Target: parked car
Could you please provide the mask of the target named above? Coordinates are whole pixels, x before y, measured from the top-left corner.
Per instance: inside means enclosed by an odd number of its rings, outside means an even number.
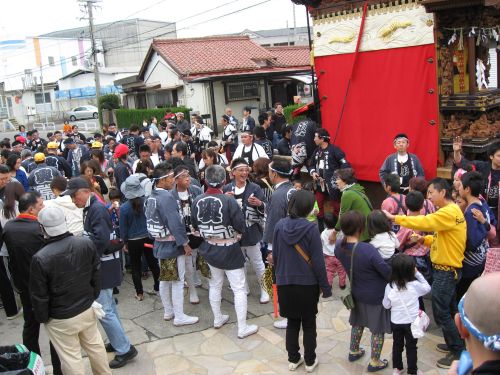
[[[76,107],[71,110],[67,112],[67,116],[69,117],[70,121],[74,121],[84,119],[92,118],[97,119],[98,117],[98,108],[94,106],[88,105],[89,106],[84,106]]]

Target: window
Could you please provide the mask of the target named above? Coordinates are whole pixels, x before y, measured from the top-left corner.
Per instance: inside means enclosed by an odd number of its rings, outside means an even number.
[[[73,56],[71,57],[72,63],[73,66],[77,66],[77,57],[75,56]]]
[[[43,97],[42,93],[35,93],[35,103],[38,104],[44,104]],[[45,93],[45,103],[50,103],[51,101],[50,93]]]
[[[54,57],[52,56],[48,56],[48,61],[50,66],[55,66],[55,64]]]
[[[244,82],[231,82],[225,83],[224,90],[225,88],[225,96],[226,102],[232,101],[243,100],[253,98],[260,98],[259,81],[248,81]]]

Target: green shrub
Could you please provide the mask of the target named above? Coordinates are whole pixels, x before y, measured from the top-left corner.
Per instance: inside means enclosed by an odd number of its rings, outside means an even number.
[[[307,118],[304,116],[292,117],[292,112],[297,109],[303,106],[305,104],[292,104],[294,105],[289,105],[283,108],[283,113],[286,119],[287,123],[291,125],[299,121],[305,120]]]
[[[98,109],[99,113],[99,119],[101,126],[103,123],[103,117],[102,110],[112,110],[120,108],[121,104],[121,100],[119,95],[113,94],[106,94],[108,95],[103,95],[99,97]]]
[[[142,109],[124,109],[122,108],[115,111],[116,116],[117,124],[119,128],[129,128],[133,124],[141,126],[145,118],[149,122],[151,117],[156,117],[159,123],[163,119],[165,114],[168,112],[183,112],[185,116],[185,119],[189,121],[189,112],[193,109],[185,107],[172,107],[168,108]]]

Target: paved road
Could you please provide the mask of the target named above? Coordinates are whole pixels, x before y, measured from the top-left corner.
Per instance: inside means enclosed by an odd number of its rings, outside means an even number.
[[[138,356],[131,364],[112,372],[119,375],[210,374],[288,374],[284,337],[286,331],[273,328],[272,304],[262,305],[258,302],[258,285],[255,277],[251,274],[250,281],[251,294],[249,298],[248,316],[251,322],[259,325],[260,329],[257,334],[243,340],[237,339],[232,292],[225,286],[223,290],[223,311],[230,314],[230,323],[219,330],[212,329],[213,318],[208,301],[207,281],[199,290],[201,303],[197,305],[184,304],[187,314],[200,316],[200,323],[185,327],[173,327],[172,322],[162,321],[163,312],[160,297],[148,296],[141,302],[136,301],[130,275],[127,274],[120,290],[118,309],[128,336],[139,352]],[[366,372],[366,367],[369,360],[368,356],[355,363],[349,363],[347,359],[350,331],[348,320],[348,312],[343,306],[338,298],[338,287],[334,287],[334,297],[321,301],[317,320],[318,334],[318,346],[317,351],[320,364],[316,373],[321,374],[361,374]],[[419,368],[429,375],[445,374],[445,371],[436,369],[434,364],[442,355],[434,350],[435,343],[443,342],[440,331],[432,324],[426,338],[419,340]],[[21,342],[22,317],[11,321],[5,319],[4,311],[0,309],[0,346]],[[41,343],[44,360],[50,362],[47,336],[42,328]],[[390,358],[392,339],[388,334],[383,349],[383,358]],[[364,333],[363,342],[364,347],[369,349],[369,333]],[[150,278],[144,282],[145,291],[153,286]],[[392,369],[387,369],[381,374],[392,374]],[[90,368],[87,362],[87,373],[91,374]],[[48,374],[51,374],[51,368],[48,364]],[[426,300],[426,305],[430,306],[430,301]]]

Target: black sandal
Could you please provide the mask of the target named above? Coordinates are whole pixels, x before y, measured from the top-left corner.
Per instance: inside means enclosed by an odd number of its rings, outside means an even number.
[[[359,352],[357,353],[349,353],[348,358],[349,362],[353,362],[359,359],[364,356],[365,352],[365,351],[363,348],[359,348]]]
[[[388,360],[384,359],[385,360],[381,360],[381,361],[383,364],[376,366],[372,366],[370,363],[368,366],[368,372],[376,372],[384,369],[388,367]]]

